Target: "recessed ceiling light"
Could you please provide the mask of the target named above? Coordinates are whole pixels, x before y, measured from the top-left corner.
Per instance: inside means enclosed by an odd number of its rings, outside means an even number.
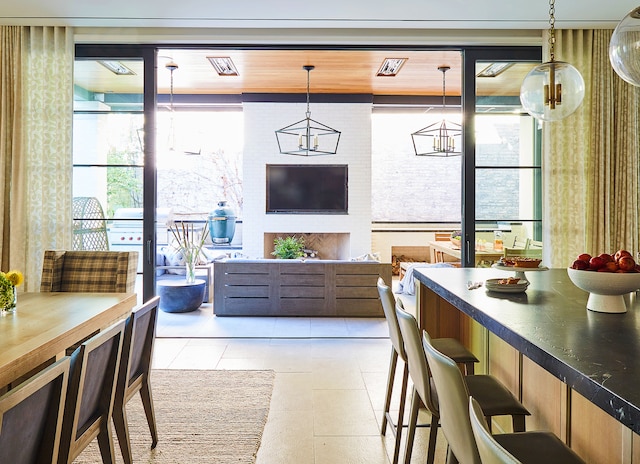
[[[477,77],[496,77],[507,69],[514,65],[514,63],[508,62],[497,62],[489,65],[477,74]]]
[[[133,71],[118,61],[108,60],[98,60],[98,63],[105,67],[111,71],[115,74],[120,75],[136,75]]]
[[[231,58],[229,57],[207,57],[207,58],[220,76],[238,76],[238,72]]]
[[[396,75],[400,70],[403,65],[407,60],[407,58],[385,58],[378,71],[376,75],[380,77],[392,77]]]

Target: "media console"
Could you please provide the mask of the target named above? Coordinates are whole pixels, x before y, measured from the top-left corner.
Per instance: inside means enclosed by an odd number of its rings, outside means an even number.
[[[383,277],[386,282],[391,282],[391,264],[372,261],[306,260],[258,259],[260,260],[231,259],[214,262],[214,313],[218,316],[295,316],[318,317],[384,317],[376,286],[378,276]]]

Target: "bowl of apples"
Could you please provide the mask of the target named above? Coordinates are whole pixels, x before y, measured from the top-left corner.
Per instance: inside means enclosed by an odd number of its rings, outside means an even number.
[[[624,296],[633,291],[640,289],[640,266],[636,264],[630,252],[623,250],[618,250],[615,254],[611,255],[604,253],[596,256],[592,256],[586,253],[580,255],[567,270],[570,280],[579,288],[590,293],[587,303],[587,309],[598,312],[613,313],[623,313],[627,311],[627,307]]]

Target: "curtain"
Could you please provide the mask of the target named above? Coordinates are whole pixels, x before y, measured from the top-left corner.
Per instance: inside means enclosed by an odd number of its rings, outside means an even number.
[[[579,70],[585,81],[585,96],[582,105],[575,113],[561,121],[543,123],[543,213],[545,253],[544,261],[551,267],[567,267],[582,252],[597,254],[604,252],[612,253],[621,247],[638,252],[638,178],[640,174],[638,163],[638,91],[617,76],[609,64],[608,49],[612,30],[556,30],[555,60],[569,62]],[[542,56],[549,56],[547,44]]]
[[[35,27],[1,26],[2,41],[0,51],[0,99],[2,106],[0,117],[0,165],[2,192],[1,202],[3,215],[0,270],[19,269],[25,274],[24,291],[38,291],[44,250],[49,248],[70,249],[72,237],[72,115],[73,93],[73,29],[61,27]]]

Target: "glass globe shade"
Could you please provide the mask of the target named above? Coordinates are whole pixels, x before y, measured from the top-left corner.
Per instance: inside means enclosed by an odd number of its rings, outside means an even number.
[[[521,86],[520,99],[525,111],[535,118],[547,121],[555,121],[563,119],[573,113],[580,105],[584,97],[585,87],[584,81],[578,70],[569,63],[557,61],[543,63],[537,66],[528,73]],[[544,102],[544,86],[549,84],[549,76],[551,68],[555,68],[555,84],[561,84],[561,103],[557,103],[554,109]]]
[[[636,86],[640,86],[640,7],[633,9],[627,16],[625,16],[615,29],[610,40],[609,53],[609,57],[613,68],[618,75],[627,82]]]

